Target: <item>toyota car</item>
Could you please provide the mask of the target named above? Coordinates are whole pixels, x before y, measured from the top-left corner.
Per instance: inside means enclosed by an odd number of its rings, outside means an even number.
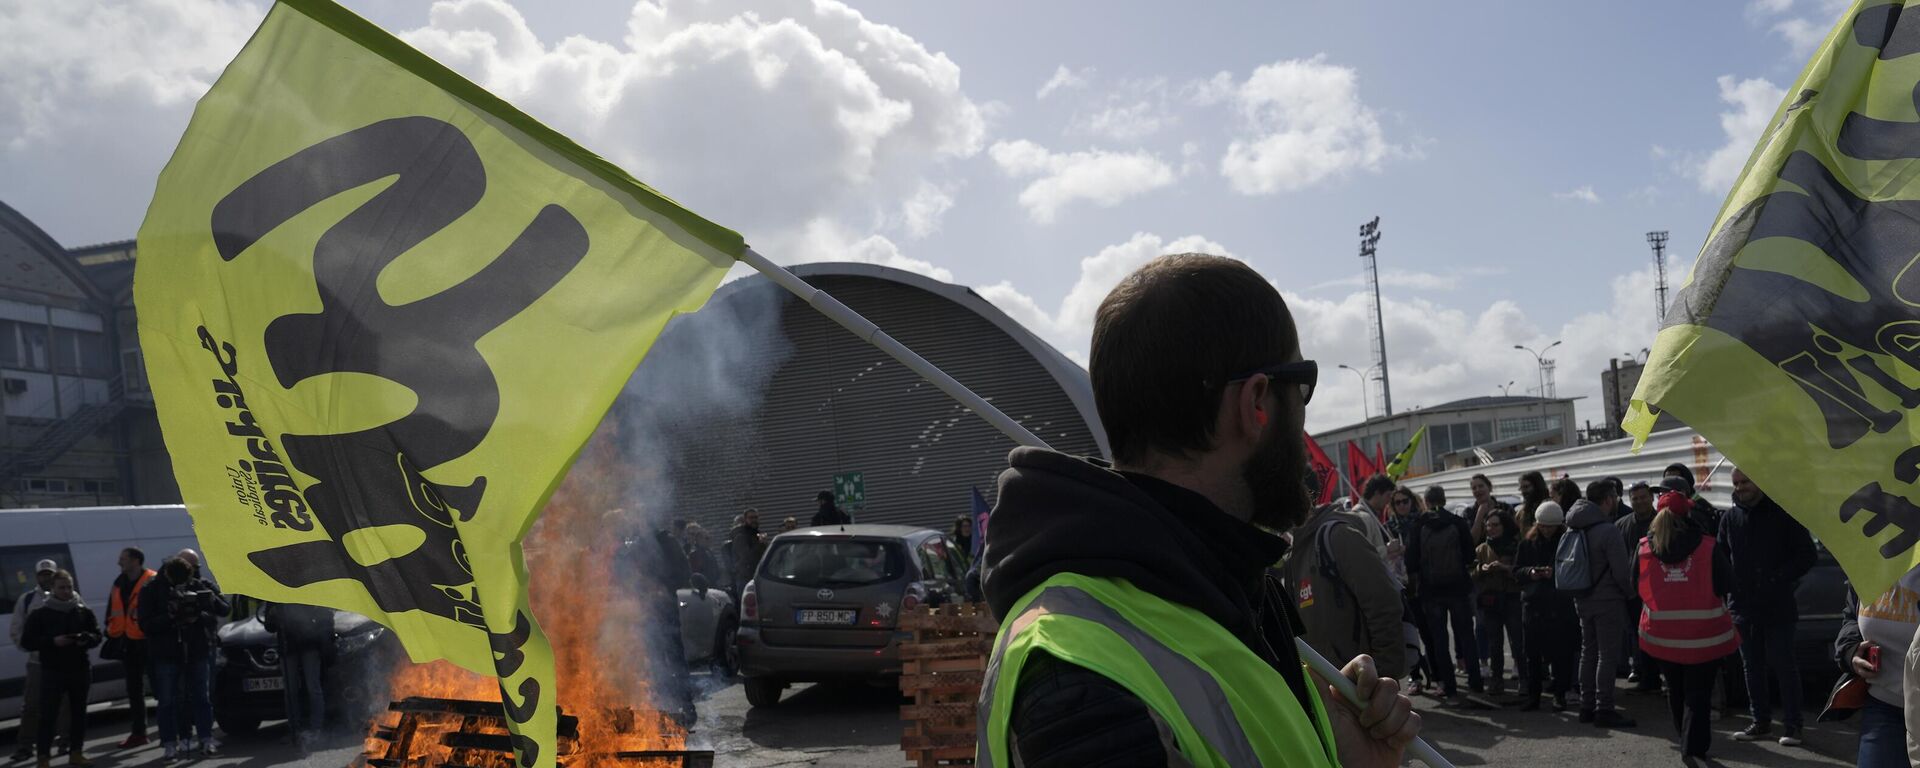
[[[848,525],[800,529],[776,536],[742,594],[737,640],[739,668],[749,703],[756,707],[773,706],[791,683],[848,680],[887,682],[900,675],[899,647],[906,634],[896,630],[899,615],[918,606],[958,601],[965,568],[954,544],[939,530],[887,525]]]

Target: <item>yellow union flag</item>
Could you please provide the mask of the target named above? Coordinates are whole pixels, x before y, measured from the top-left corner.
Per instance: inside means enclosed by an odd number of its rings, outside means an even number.
[[[281,1],[202,101],[164,172],[141,230],[135,291],[141,342],[174,470],[207,556],[228,589],[273,601],[325,605],[363,613],[393,628],[415,661],[442,659],[499,678],[521,765],[553,766],[556,698],[552,653],[528,610],[522,539],[596,424],[669,318],[699,308],[745,246],[738,235],[701,219],[360,18],[324,0]]]
[[[1916,119],[1916,83],[1920,83],[1920,12],[1905,15],[1901,3],[1858,1],[1826,39],[1782,103],[1721,210],[1686,285],[1677,293],[1623,426],[1641,440],[1651,431],[1656,408],[1671,413],[1707,437],[1763,490],[1809,528],[1839,560],[1865,604],[1873,601],[1920,560],[1920,423],[1920,281],[1920,229],[1920,119]]]

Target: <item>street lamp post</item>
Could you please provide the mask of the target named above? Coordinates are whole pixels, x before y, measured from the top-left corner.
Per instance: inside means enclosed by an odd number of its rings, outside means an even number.
[[[1503,385],[1496,385],[1502,392],[1502,396],[1510,396],[1510,388],[1515,382],[1511,380]]]
[[[1339,364],[1338,368],[1346,370],[1353,373],[1359,378],[1362,391],[1363,417],[1363,422],[1370,419],[1370,413],[1367,401],[1366,380],[1366,375],[1360,369],[1356,369],[1345,364]],[[1371,366],[1367,371],[1372,371]]]
[[[1521,345],[1514,345],[1514,349],[1526,351],[1535,357],[1538,368],[1539,396],[1544,400],[1547,396],[1544,377],[1545,369],[1545,353],[1560,345],[1561,341],[1557,340],[1537,352],[1528,347]]]

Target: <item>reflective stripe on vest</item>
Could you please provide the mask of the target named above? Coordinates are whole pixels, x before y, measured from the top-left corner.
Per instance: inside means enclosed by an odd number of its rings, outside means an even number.
[[[145,636],[138,624],[137,615],[141,591],[156,572],[148,569],[137,579],[131,591],[132,596],[130,604],[123,606],[122,593],[117,587],[111,588],[107,618],[107,636],[112,637],[121,637],[131,640],[144,640]]]
[[[1645,605],[1637,625],[1641,648],[1655,658],[1682,664],[1696,664],[1714,661],[1737,650],[1740,638],[1723,601],[1713,590],[1712,569],[1715,540],[1711,537],[1703,537],[1695,549],[1680,563],[1665,563],[1652,553],[1651,539],[1643,540],[1639,548],[1639,592]]]
[[[1019,670],[1031,650],[1039,650],[1107,677],[1134,693],[1171,731],[1181,755],[1197,766],[1332,765],[1330,732],[1316,727],[1281,675],[1225,630],[1192,609],[1164,601],[1117,579],[1095,579],[1062,573],[1042,584],[1017,608],[1018,614],[1002,628],[984,679],[978,711],[977,765],[992,768],[1006,761],[1013,692],[1002,689],[1017,685]],[[1116,605],[1140,608],[1145,626],[1128,619]],[[1309,705],[1322,725],[1328,720],[1316,696]],[[1258,724],[1252,738],[1240,720],[1251,716]],[[1291,708],[1275,704],[1282,698]]]
[[[1645,614],[1656,621],[1707,620],[1727,616],[1728,612],[1724,606],[1720,606],[1712,608],[1697,610],[1647,610],[1643,609]]]
[[[1666,648],[1679,649],[1703,649],[1726,643],[1737,642],[1737,631],[1730,629],[1713,637],[1694,639],[1668,638],[1661,638],[1651,635],[1647,630],[1642,629],[1639,636],[1647,644]]]

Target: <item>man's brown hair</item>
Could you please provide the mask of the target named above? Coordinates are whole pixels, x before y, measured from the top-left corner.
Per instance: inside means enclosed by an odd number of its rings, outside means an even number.
[[[1193,253],[1158,257],[1126,277],[1106,296],[1097,310],[1090,349],[1090,376],[1097,408],[1117,462],[1140,463],[1153,451],[1187,456],[1210,450],[1220,399],[1228,379],[1290,359],[1298,345],[1296,330],[1282,296],[1264,278],[1240,260]]]

